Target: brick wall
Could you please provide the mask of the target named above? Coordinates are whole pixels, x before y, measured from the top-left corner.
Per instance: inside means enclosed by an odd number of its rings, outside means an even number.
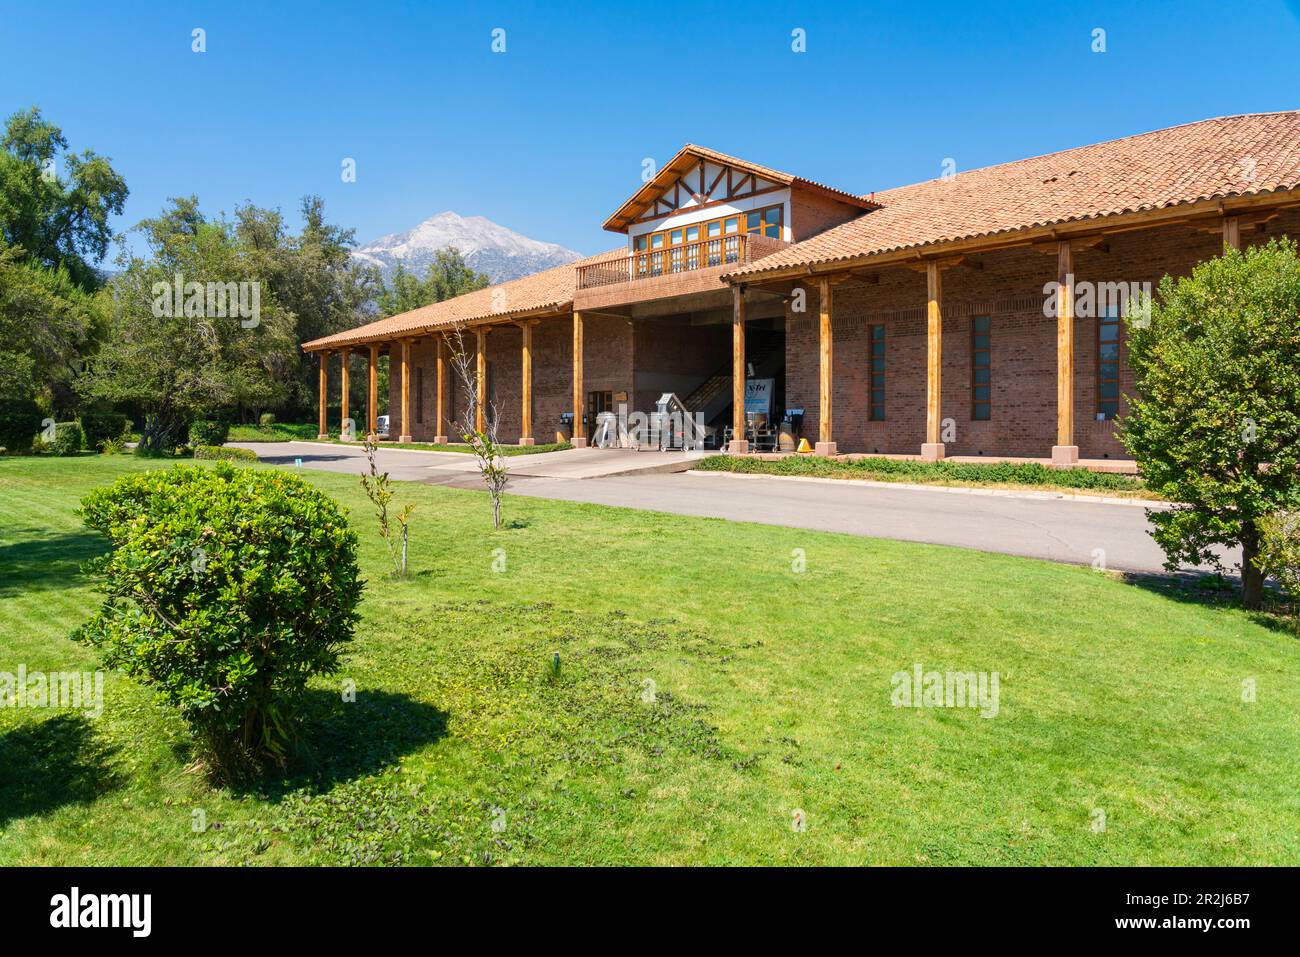
[[[1043,315],[1043,285],[1055,279],[1056,256],[1029,250],[1010,250],[972,257],[982,268],[957,267],[943,271],[944,310],[941,417],[955,420],[956,438],[946,444],[949,455],[1048,455],[1056,440],[1056,366],[1055,319]],[[925,274],[897,267],[881,272],[878,283],[850,282],[833,287],[834,347],[833,436],[842,452],[918,453],[925,434],[926,368]],[[1076,253],[1075,282],[1151,282],[1154,289],[1166,273],[1180,277],[1221,249],[1221,234],[1175,226],[1109,236],[1104,247]],[[1127,457],[1110,421],[1097,421],[1097,318],[1075,319],[1075,434],[1081,457]],[[817,294],[810,288],[805,314],[787,313],[786,364],[787,406],[805,408],[804,434],[815,441],[818,430],[818,391]],[[991,419],[971,420],[971,317],[991,314]],[[880,422],[868,420],[868,325],[884,324],[886,340],[886,419]],[[1242,235],[1244,246],[1300,230],[1300,211],[1285,211],[1260,231],[1252,229]],[[1134,391],[1126,344],[1121,340],[1121,395]]]
[[[636,320],[634,327],[635,386],[629,411],[652,412],[655,403],[663,393],[672,391],[684,398],[731,360],[731,328],[729,324],[710,324],[692,325],[685,316]]]

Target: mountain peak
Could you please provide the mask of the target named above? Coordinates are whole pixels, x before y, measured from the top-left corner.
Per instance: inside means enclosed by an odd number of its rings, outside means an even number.
[[[455,245],[471,267],[487,274],[494,284],[577,260],[581,254],[558,245],[535,240],[502,226],[482,216],[463,216],[452,210],[443,210],[406,231],[381,237],[354,250],[353,257],[365,264],[379,267],[388,279],[399,263],[408,271],[422,272],[433,259],[436,251]]]

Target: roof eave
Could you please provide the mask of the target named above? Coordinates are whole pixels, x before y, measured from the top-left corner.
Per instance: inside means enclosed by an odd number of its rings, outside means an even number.
[[[1152,226],[1175,224],[1192,216],[1221,214],[1277,204],[1279,195],[1293,194],[1293,198],[1280,205],[1300,205],[1300,185],[1249,194],[1234,193],[1195,201],[1145,207],[1122,212],[1064,219],[1038,225],[906,246],[888,250],[822,259],[789,265],[722,275],[721,279],[730,284],[775,281],[841,271],[847,267],[882,266],[963,252],[991,251],[1031,244],[1038,241],[1078,237],[1137,220]]]

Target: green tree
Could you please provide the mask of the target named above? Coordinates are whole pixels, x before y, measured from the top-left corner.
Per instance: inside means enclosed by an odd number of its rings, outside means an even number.
[[[309,195],[301,201],[302,230],[295,235],[288,232],[281,212],[245,204],[235,211],[235,236],[259,275],[274,293],[276,301],[295,317],[295,336],[298,343],[343,331],[373,317],[373,306],[369,305],[376,296],[380,281],[378,270],[356,263],[350,253],[355,244],[354,231],[327,222],[322,199]],[[287,387],[283,410],[291,417],[312,413],[316,408],[317,382],[316,359],[297,351],[295,367],[286,378]]]
[[[0,398],[41,397],[56,416],[69,411],[76,405],[73,384],[82,367],[83,356],[92,351],[107,322],[108,296],[84,291],[63,267],[49,268],[22,258],[0,240]]]
[[[89,292],[100,284],[94,267],[106,254],[113,235],[109,223],[110,215],[121,214],[128,191],[125,183],[108,160],[87,149],[78,155],[67,151],[68,143],[60,128],[44,118],[36,106],[9,116],[0,145],[0,234],[9,246],[20,248],[24,256],[50,268],[64,268],[75,283]]]
[[[1263,577],[1257,562],[1261,544],[1261,522],[1269,515],[1300,504],[1300,267],[1295,244],[1286,239],[1242,252],[1231,251],[1197,266],[1190,277],[1176,280],[1166,275],[1147,317],[1142,309],[1129,308],[1129,354],[1137,389],[1120,433],[1151,487],[1177,503],[1173,509],[1148,513],[1170,569],[1184,562],[1220,565],[1215,546],[1242,548],[1243,603],[1252,608],[1261,604]]]
[[[490,286],[490,280],[486,274],[480,273],[468,266],[459,250],[453,246],[437,250],[423,277],[406,270],[400,263],[396,266],[391,281],[382,284],[377,298],[381,317],[395,315]]]
[[[237,227],[223,220],[210,221],[203,216],[194,197],[173,200],[159,217],[143,221],[137,228],[145,236],[151,254],[138,258],[124,251],[118,262],[123,271],[112,282],[114,305],[103,345],[78,385],[87,398],[132,405],[143,413],[142,443],[148,451],[164,453],[186,439],[190,420],[200,415],[207,417],[239,407],[268,408],[283,403],[298,360],[292,314],[281,307],[259,273],[262,263],[238,235]],[[227,289],[248,282],[246,305],[258,307],[253,318],[235,314],[232,305],[215,309],[210,289]],[[184,295],[174,295],[179,282]]]

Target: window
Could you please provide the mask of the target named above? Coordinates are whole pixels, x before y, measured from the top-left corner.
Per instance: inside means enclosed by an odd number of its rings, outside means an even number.
[[[1119,311],[1116,306],[1107,306],[1098,321],[1097,416],[1098,420],[1109,420],[1117,417],[1119,409],[1120,326]]]
[[[424,424],[424,371],[422,367],[417,367],[415,371],[416,411],[415,419],[418,424]]]
[[[746,215],[746,232],[750,234],[760,234],[772,238],[781,239],[781,233],[783,208],[778,205],[750,212]]]
[[[869,359],[870,363],[869,382],[869,419],[873,421],[885,421],[885,346],[885,326],[874,324],[869,326]]]
[[[587,421],[589,426],[594,429],[597,415],[603,412],[613,412],[613,391],[590,391],[587,398]]]
[[[783,239],[783,225],[784,207],[778,204],[739,215],[734,214],[701,223],[646,234],[633,238],[633,250],[639,252],[696,242],[702,239],[715,239],[742,233],[757,234],[772,238]]]
[[[976,316],[972,318],[971,335],[971,381],[972,395],[971,416],[973,420],[989,420],[991,409],[990,401],[991,377],[990,349],[991,343],[991,316]]]

